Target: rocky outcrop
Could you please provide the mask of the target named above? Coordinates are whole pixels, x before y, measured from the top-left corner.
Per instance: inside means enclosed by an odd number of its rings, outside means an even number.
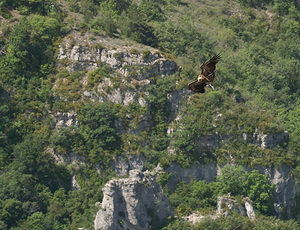
[[[246,211],[247,215],[251,220],[255,220],[256,218],[256,217],[252,203],[253,202],[249,199],[251,198],[246,197],[245,199],[244,197],[244,204]]]
[[[115,159],[112,165],[113,165],[114,170],[117,174],[119,176],[127,176],[131,170],[137,169],[141,171],[143,171],[144,168],[145,158],[141,155],[130,154],[125,157],[124,156],[120,156]]]
[[[255,169],[267,176],[271,183],[275,185],[276,192],[274,205],[276,213],[281,218],[283,208],[287,209],[287,214],[290,218],[292,215],[292,211],[295,206],[295,198],[297,193],[300,192],[300,186],[296,183],[291,174],[291,168],[285,165],[281,165],[279,168],[271,167],[258,167],[253,169],[245,168],[245,170],[250,171]],[[183,168],[177,164],[171,165],[166,171],[171,174],[171,176],[167,184],[169,189],[171,192],[175,190],[177,185],[180,181],[184,181],[187,183],[193,179],[198,180],[204,180],[208,183],[214,181],[216,177],[220,172],[223,166],[221,165],[215,164],[195,164],[188,168]]]
[[[183,98],[191,92],[189,90],[184,88],[184,89],[176,91],[173,92],[168,94],[167,97],[170,109],[170,112],[168,120],[171,121],[175,119],[178,113],[180,107],[180,103],[181,103]]]
[[[255,131],[252,135],[251,135],[244,133],[243,133],[242,137],[246,142],[255,144],[259,146],[264,149],[271,148],[277,145],[283,144],[289,140],[289,136],[287,131],[285,131],[273,134],[265,134],[256,130]]]
[[[65,38],[59,48],[58,59],[62,63],[66,64],[69,72],[85,70],[89,71],[105,64],[109,65],[111,68],[115,69],[121,74],[127,77],[130,71],[130,66],[142,66],[146,67],[137,80],[142,80],[151,76],[159,75],[164,76],[168,74],[172,74],[176,72],[178,67],[176,63],[167,59],[163,58],[159,51],[150,47],[142,46],[134,43],[130,44],[122,40],[109,38],[107,37],[95,36],[87,33],[82,37],[79,32],[74,31]]]
[[[215,212],[219,215],[222,215],[226,217],[230,215],[234,212],[235,212],[243,216],[246,216],[246,212],[245,208],[228,194],[227,195],[219,196],[217,202],[217,212]]]
[[[152,92],[149,86],[153,84],[149,79],[153,77],[163,77],[176,73],[178,69],[177,63],[164,57],[158,50],[134,43],[124,42],[126,41],[105,37],[92,35],[87,33],[82,37],[79,32],[74,31],[64,38],[59,48],[58,57],[58,66],[64,66],[69,72],[78,71],[86,71],[89,73],[83,75],[81,80],[83,91],[79,92],[82,98],[101,103],[108,101],[126,107],[136,103],[143,111],[149,111],[150,107],[148,102],[148,98]],[[134,127],[125,127],[120,121],[116,121],[116,126],[121,133],[127,132],[132,133],[136,133],[150,129],[153,124],[153,120],[147,112],[138,115],[141,117],[134,119],[140,124],[135,124]],[[61,114],[59,113],[55,115],[57,127],[66,127],[72,125],[78,125],[76,118],[68,114]],[[110,73],[105,76],[101,76],[98,82],[94,82],[92,87],[89,84],[89,75],[99,67],[108,66]],[[177,100],[182,98],[183,92],[175,92],[169,95],[170,106],[172,111],[172,116],[177,112],[179,104]],[[134,118],[132,114],[128,114],[128,124]]]
[[[300,192],[300,188],[295,181],[291,173],[291,168],[286,165],[282,165],[278,168],[270,167],[271,168],[259,167],[257,169],[258,171],[266,175],[271,182],[271,183],[275,185],[276,193],[276,199],[274,204],[275,210],[278,216],[281,217],[283,208],[287,209],[287,214],[290,218],[292,215],[292,211],[295,206],[295,199],[297,192]]]
[[[214,219],[218,218],[218,216],[214,214],[210,215],[203,215],[198,212],[195,212],[191,213],[191,214],[187,216],[183,216],[182,219],[193,224],[196,224],[200,222],[204,219],[211,218],[209,219]]]
[[[253,144],[258,146],[264,149],[268,149],[282,144],[286,142],[288,142],[289,138],[288,132],[286,131],[281,132],[274,134],[265,134],[256,130],[252,135],[244,133],[242,134],[241,138],[246,142],[249,144]],[[212,149],[218,147],[219,147],[225,142],[229,140],[233,136],[222,136],[216,132],[217,133],[207,134],[202,136],[195,141],[197,147],[197,151],[200,152],[208,148]]]
[[[228,216],[235,212],[243,216],[248,216],[251,220],[255,220],[255,215],[251,200],[247,197],[242,201],[244,202],[240,203],[229,194],[226,195],[220,196],[219,195],[217,202],[217,209],[216,214],[219,215],[227,217]]]
[[[70,165],[68,164],[77,165],[85,165],[85,158],[82,156],[77,155],[73,153],[73,152],[62,155],[57,153],[53,148],[48,148],[47,147],[46,152],[50,154],[54,160],[56,164],[65,164]]]
[[[183,168],[177,164],[172,164],[167,170],[168,173],[171,174],[171,178],[169,179],[167,184],[168,188],[171,192],[175,190],[178,183],[182,181],[188,183],[193,179],[200,180],[204,180],[208,183],[215,181],[217,175],[221,168],[217,165],[212,163],[213,164],[195,164],[188,168]]]
[[[77,114],[73,111],[69,111],[71,112],[65,112],[67,113],[61,112],[56,112],[54,115],[56,126],[56,128],[63,128],[73,126],[78,126],[79,124],[77,117],[76,118]]]
[[[223,195],[218,197],[217,202],[217,208],[215,212],[215,213],[203,215],[202,214],[198,212],[194,212],[187,216],[181,217],[186,221],[193,223],[191,224],[196,224],[207,218],[215,220],[216,219],[222,217],[226,217],[231,215],[234,213],[244,216],[248,216],[251,220],[255,220],[256,218],[253,206],[252,205],[252,201],[247,197],[244,198],[242,202],[239,202],[233,197],[229,194],[225,195]]]
[[[80,190],[81,187],[80,186],[76,179],[76,175],[73,175],[72,178],[72,182],[71,186],[72,190]]]
[[[151,227],[158,226],[161,221],[172,214],[169,204],[163,193],[163,191],[159,185],[155,180],[155,176],[148,172],[143,173],[139,170],[131,170],[129,174],[129,178],[113,179],[106,184],[103,189],[104,197],[99,211],[98,211],[94,221],[94,226],[96,230],[117,230],[121,229],[140,230],[146,230]]]

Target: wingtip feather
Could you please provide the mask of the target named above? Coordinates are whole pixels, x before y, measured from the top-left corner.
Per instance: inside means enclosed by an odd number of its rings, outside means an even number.
[[[210,61],[216,62],[216,63],[220,61],[222,59],[220,53],[212,57]]]

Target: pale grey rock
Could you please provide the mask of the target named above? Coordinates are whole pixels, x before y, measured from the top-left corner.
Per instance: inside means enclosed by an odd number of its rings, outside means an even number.
[[[126,156],[126,158],[122,156],[117,157],[114,161],[113,164],[114,171],[120,176],[124,176],[128,175],[130,170],[139,169],[137,170],[143,171],[144,169],[144,164],[146,160],[142,155],[130,154]]]
[[[287,131],[280,132],[275,134],[265,134],[261,132],[260,132],[256,129],[254,133],[251,135],[244,133],[242,135],[242,139],[247,142],[250,143],[256,144],[257,145],[264,149],[272,148],[273,147],[277,145],[284,144],[282,143],[288,142],[289,138],[289,135]]]
[[[63,59],[69,59],[70,57],[70,56],[67,51],[64,47],[60,45],[59,47],[59,51],[58,56],[57,58],[62,60]]]
[[[106,90],[107,87],[113,87],[113,83],[112,83],[110,78],[106,77],[104,77],[103,81],[99,82],[97,86],[97,91],[98,95],[101,94],[103,98],[105,96],[106,96],[107,93]],[[104,100],[104,98],[100,99],[98,100]],[[98,97],[101,98],[101,96]]]
[[[254,142],[259,145],[264,149],[273,147],[279,144],[281,144],[288,141],[288,133],[287,131],[279,133],[267,135],[262,133],[254,133],[253,138],[254,136]]]
[[[49,147],[49,148],[46,149],[46,152],[50,154],[53,158],[56,164],[64,164],[71,165],[69,164],[76,165],[85,165],[85,159],[83,156],[79,156],[79,155],[73,153],[73,152],[62,155],[56,153],[54,149]]]
[[[172,175],[167,184],[168,188],[171,192],[175,190],[178,183],[182,181],[189,183],[192,179],[199,180],[204,180],[208,183],[215,181],[217,174],[218,168],[216,164],[195,164],[188,168],[183,168],[177,164],[172,164],[166,171]]]
[[[101,62],[105,63],[109,65],[113,68],[120,68],[122,65],[121,59],[119,58],[122,58],[124,54],[122,53],[120,53],[116,50],[109,50],[103,49],[101,53]]]
[[[100,210],[97,213],[94,222],[95,230],[117,230],[121,229],[140,230],[146,230],[150,228],[150,226],[157,225],[164,219],[173,214],[166,198],[163,193],[163,191],[151,174],[146,175],[139,170],[131,170],[129,174],[129,178],[113,179],[106,184],[103,189],[103,193],[104,195]]]
[[[138,75],[140,80],[148,78],[150,76],[154,76],[158,75],[163,76],[175,73],[178,68],[176,63],[166,59],[161,56],[158,51],[152,48],[148,52],[145,58],[143,52],[149,48],[147,47],[139,47],[140,53],[132,52],[132,50],[137,48],[134,46],[130,47],[121,40],[102,37],[97,37],[94,42],[89,38],[92,35],[80,36],[78,32],[72,32],[71,34],[74,38],[76,45],[70,46],[72,42],[68,36],[64,38],[62,43],[59,48],[58,57],[57,55],[58,60],[67,60],[67,68],[70,72],[75,71],[90,70],[94,69],[103,64],[107,64],[125,77],[129,74],[128,66],[135,66],[144,67],[147,69]],[[96,48],[100,46],[102,48]]]
[[[86,91],[84,91],[82,95],[84,95],[82,96],[88,98],[93,102],[95,102],[98,101],[96,102],[100,101],[99,97],[96,92]]]
[[[122,96],[121,91],[120,89],[116,89],[114,90],[113,90],[111,94],[108,94],[106,95],[107,99],[108,100],[116,104],[122,104],[123,100]]]
[[[178,114],[177,115],[173,121],[169,126],[167,130],[167,134],[170,135],[172,135],[176,130],[175,125],[181,121],[179,120],[183,117],[182,116],[180,113]],[[178,129],[181,130],[182,130],[182,126]],[[170,145],[169,147],[171,147]]]
[[[127,91],[124,96],[123,103],[126,107],[127,106],[131,104],[135,101],[136,101],[137,95],[135,92],[131,92]]]
[[[57,112],[54,114],[56,126],[56,128],[63,128],[73,126],[77,127],[79,126],[79,122],[77,118],[77,114],[73,111],[71,111],[66,113],[62,112]]]
[[[145,107],[147,105],[147,101],[142,97],[139,97],[138,100],[138,102],[141,107]]]
[[[78,44],[80,45],[75,45],[70,49],[66,48],[61,45],[60,44],[58,56],[57,58],[60,60],[66,60],[70,62],[67,68],[69,72],[86,70],[90,70],[96,68],[100,59],[101,55],[101,51],[98,49],[91,49],[87,46],[82,45],[84,44]]]
[[[176,116],[178,116],[179,109],[183,98],[188,94],[188,90],[186,89],[181,89],[183,90],[178,90],[168,94],[167,97],[170,108],[170,114],[168,120],[169,118],[169,122],[170,121],[174,120]]]
[[[257,170],[267,176],[271,183],[275,185],[275,201],[274,205],[277,216],[281,217],[282,213],[282,208],[285,207],[287,211],[288,217],[292,217],[292,211],[295,206],[295,198],[297,193],[300,192],[300,185],[296,183],[296,182],[291,174],[291,168],[288,166],[283,164],[277,169],[274,167],[267,167],[248,168],[244,167],[244,169],[248,171]],[[219,175],[221,170],[224,166],[212,163],[210,164],[195,164],[188,168],[183,168],[177,164],[172,164],[166,171],[172,175],[167,184],[170,192],[174,191],[178,183],[182,181],[189,183],[192,179],[199,180],[204,180],[208,183],[215,181],[216,176]]]
[[[252,201],[247,197],[245,198],[244,199],[245,207],[247,215],[251,220],[255,220],[256,218],[256,217],[253,206],[252,205]]]
[[[80,188],[81,188],[76,179],[76,175],[73,175],[72,178],[72,187],[71,185],[72,190],[80,190]]]
[[[110,101],[116,104],[120,104],[126,106],[127,106],[135,102],[140,102],[140,103],[145,105],[146,101],[143,99],[138,97],[138,96],[137,92],[130,90],[125,90],[118,88],[107,91],[106,89],[109,85],[109,87],[113,87],[113,85],[110,79],[108,78],[104,78],[104,81],[98,84],[97,89],[98,93],[97,97],[99,102]],[[91,94],[90,96],[89,94],[89,98],[92,98]],[[141,99],[142,101],[139,100]]]
[[[234,212],[239,214],[243,216],[248,216],[251,220],[255,220],[256,218],[253,206],[252,207],[252,202],[249,197],[245,197],[243,200],[244,204],[240,203],[229,194],[225,195],[223,195],[218,197],[216,214],[219,216],[228,216],[232,214]]]
[[[80,45],[78,47],[77,45],[73,47],[70,54],[69,59],[80,62],[84,62],[91,61],[92,59],[91,54],[88,48]]]
[[[226,217],[230,215],[234,212],[235,212],[242,215],[243,216],[247,216],[247,213],[245,208],[234,199],[229,195],[231,194],[226,194],[228,195],[219,196],[217,202],[217,209],[216,213],[217,215],[221,215]]]
[[[93,95],[88,91],[84,91],[83,94],[85,96],[89,98]]]
[[[57,164],[61,164],[65,163],[65,162],[64,158],[60,155],[55,153],[54,149],[49,147],[49,148],[46,149],[46,152],[49,153]]]
[[[95,205],[95,207],[100,208],[101,206],[101,202],[96,202]]]
[[[207,218],[211,218],[211,216],[206,215],[202,215],[198,212],[195,212],[191,213],[191,214],[187,216],[183,216],[182,219],[193,224],[196,224],[200,222],[204,219]]]
[[[281,217],[281,212],[283,207],[285,207],[287,211],[288,216],[291,217],[292,215],[292,211],[295,206],[295,200],[296,194],[300,191],[300,187],[296,182],[293,177],[291,173],[291,169],[289,166],[282,164],[278,169],[274,167],[267,168],[263,167],[258,167],[257,170],[262,173],[266,175],[271,182],[271,183],[275,185],[276,193],[275,199],[276,198],[274,205],[275,209],[275,210],[278,216]]]
[[[231,214],[236,213],[243,216],[248,216],[251,220],[255,220],[256,218],[254,210],[252,205],[252,201],[247,197],[243,199],[244,204],[241,204],[234,198],[229,194],[225,195],[223,195],[218,197],[217,202],[217,208],[214,214],[203,215],[198,212],[193,212],[192,214],[183,217],[184,220],[189,222],[193,224],[197,224],[205,219],[210,219],[214,220],[223,216],[227,217],[228,216],[233,215]]]

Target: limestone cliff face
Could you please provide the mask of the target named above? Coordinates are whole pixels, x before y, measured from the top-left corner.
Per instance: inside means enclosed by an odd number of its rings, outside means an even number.
[[[273,167],[269,168],[259,167],[256,169],[265,174],[271,182],[272,183],[276,186],[276,200],[274,204],[275,210],[279,217],[281,217],[282,213],[282,208],[286,208],[288,216],[291,216],[291,210],[294,208],[295,204],[295,197],[298,192],[300,192],[300,188],[297,183],[293,178],[290,171],[291,171],[290,167],[289,167],[285,165],[282,165],[277,169]]]
[[[95,37],[87,33],[83,37],[77,32],[73,32],[64,39],[59,48],[58,59],[61,64],[66,60],[65,64],[70,72],[77,71],[94,69],[103,65],[105,63],[123,75],[127,75],[131,72],[129,67],[136,66],[150,67],[141,75],[139,75],[137,80],[142,80],[152,76],[159,75],[164,76],[168,74],[174,74],[177,70],[177,65],[175,62],[165,58],[161,55],[159,51],[153,48],[126,41],[99,36]]]
[[[261,173],[265,174],[271,182],[271,183],[275,185],[276,191],[275,197],[276,199],[274,205],[275,211],[278,216],[281,217],[283,208],[286,208],[288,216],[292,216],[291,212],[295,206],[295,198],[297,193],[300,192],[300,186],[296,182],[290,172],[291,168],[285,165],[281,165],[279,168],[269,167],[260,167],[254,168]],[[168,183],[168,188],[172,191],[175,189],[178,182],[183,181],[188,182],[193,179],[200,180],[204,180],[208,183],[214,181],[216,177],[220,172],[223,166],[222,165],[214,164],[193,165],[188,168],[183,168],[176,164],[170,166],[167,170],[172,176]],[[248,171],[254,170],[249,168],[244,169]]]
[[[225,217],[229,216],[233,214],[238,214],[244,216],[248,216],[251,220],[255,220],[257,218],[256,217],[252,203],[252,201],[247,197],[243,198],[242,203],[241,201],[239,202],[229,194],[225,195],[223,195],[218,197],[217,202],[217,208],[214,213],[207,215],[201,215],[198,211],[194,212],[187,216],[184,216],[183,219],[194,224],[196,224],[200,222],[205,218],[209,218],[214,220],[221,217]]]
[[[152,84],[150,80],[153,77],[164,77],[175,73],[179,70],[176,62],[164,57],[159,51],[153,48],[122,40],[107,38],[88,34],[81,36],[79,32],[73,32],[64,38],[59,48],[57,58],[58,66],[66,68],[69,72],[82,71],[84,75],[81,80],[82,86],[79,93],[83,99],[89,99],[92,101],[101,103],[107,101],[126,107],[136,103],[142,108],[149,108],[148,99],[152,92],[147,88]],[[99,67],[108,66],[112,71],[112,76],[105,76],[97,82],[95,87],[89,87],[88,75]],[[57,127],[74,125],[78,125],[76,118],[73,114],[59,112],[54,114]],[[169,95],[169,104],[173,116],[178,110],[179,103],[185,93],[177,91]],[[151,117],[147,114],[143,114],[139,119],[139,123],[131,132],[138,132],[149,128],[153,125]],[[129,132],[120,121],[116,121],[116,125],[120,132]],[[129,121],[132,115],[128,114]]]
[[[129,178],[115,179],[108,182],[103,189],[104,197],[100,209],[97,213],[96,217],[94,221],[94,226],[96,230],[116,230],[120,229],[141,230],[146,230],[150,228],[150,226],[158,226],[161,221],[172,214],[169,204],[163,193],[163,191],[155,179],[155,176],[148,172],[143,173],[139,170],[131,170],[129,174]]]
[[[64,38],[59,48],[58,57],[58,66],[64,66],[69,72],[82,71],[83,75],[81,81],[82,87],[80,94],[83,101],[87,99],[99,103],[108,101],[126,108],[135,103],[141,108],[149,108],[148,98],[151,94],[149,87],[152,83],[151,78],[156,77],[161,78],[178,72],[178,67],[175,62],[165,57],[157,50],[149,47],[131,43],[127,41],[96,36],[87,33],[82,37],[79,32],[73,32]],[[163,219],[173,214],[162,190],[156,181],[156,177],[148,173],[143,172],[146,160],[143,156],[129,155],[125,157],[117,157],[113,162],[112,166],[117,175],[123,177],[129,174],[129,178],[114,179],[108,182],[103,189],[104,197],[94,222],[95,229],[148,229],[155,222],[159,223]],[[290,168],[283,165],[279,169],[258,167],[259,171],[267,175],[270,180],[276,187],[276,199],[275,206],[276,212],[280,217],[282,208],[286,206],[289,216],[295,204],[295,194],[300,191],[290,173]],[[223,166],[212,163],[210,164],[194,165],[189,168],[183,168],[173,163],[166,171],[173,175],[167,184],[171,192],[181,180],[188,182],[193,178],[213,182]],[[243,134],[239,137],[246,142],[257,145],[262,148],[270,148],[288,141],[288,132],[283,132],[270,135],[255,129],[255,133]],[[169,116],[167,120],[170,126],[166,133],[170,134],[174,131],[171,125],[174,121],[179,122],[182,116],[180,109],[182,104],[189,96],[190,92],[186,89],[181,89],[167,94]],[[121,134],[127,133],[139,135],[140,131],[148,130],[154,125],[150,113],[144,113],[137,119],[139,124],[127,127],[119,120],[115,120],[115,126]],[[57,112],[52,114],[57,129],[72,126],[79,126],[77,115],[73,110],[68,112]],[[207,148],[216,148],[229,138],[215,133],[211,133],[202,136],[196,141],[199,145],[199,150]],[[108,66],[113,72],[113,76],[105,76],[93,87],[88,87],[88,74],[103,66]],[[74,154],[70,153],[68,158],[64,159],[54,154],[56,160],[67,164],[78,161],[73,159]],[[81,189],[74,174],[73,179],[73,189]],[[127,114],[126,118],[130,124],[134,119],[133,114]],[[176,154],[175,150],[170,148],[170,154]],[[243,103],[240,99],[236,98],[236,103]],[[84,158],[80,163],[84,164]],[[248,211],[245,202],[245,210]]]
[[[217,202],[217,207],[216,214],[220,216],[228,216],[235,212],[242,215],[243,216],[248,216],[250,219],[255,220],[256,217],[255,216],[254,210],[252,205],[252,201],[247,197],[244,198],[242,204],[241,204],[231,197],[230,194],[226,194],[228,195],[219,196]]]
[[[282,132],[268,135],[258,131],[259,130],[255,130],[255,131],[252,135],[252,137],[250,137],[250,135],[245,133],[243,134],[243,138],[246,142],[255,144],[259,146],[264,149],[270,148],[288,141],[289,140],[289,136],[287,131]]]

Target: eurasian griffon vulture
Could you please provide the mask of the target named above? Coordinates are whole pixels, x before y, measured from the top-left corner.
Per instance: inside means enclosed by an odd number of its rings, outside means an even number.
[[[210,60],[202,64],[200,68],[201,68],[201,72],[198,77],[197,80],[190,83],[189,83],[188,87],[194,92],[200,93],[204,93],[205,91],[205,86],[208,85],[213,89],[214,89],[213,82],[215,77],[215,73],[214,73],[216,66],[216,65],[221,59],[221,58],[220,54],[213,56]]]

